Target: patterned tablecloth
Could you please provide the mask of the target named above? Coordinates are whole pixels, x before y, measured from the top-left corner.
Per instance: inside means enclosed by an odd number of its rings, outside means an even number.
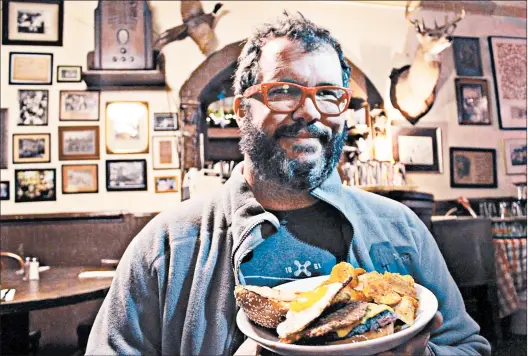
[[[527,239],[494,239],[495,259],[496,274],[499,306],[499,317],[503,318],[517,311],[521,306],[520,294],[527,289]]]

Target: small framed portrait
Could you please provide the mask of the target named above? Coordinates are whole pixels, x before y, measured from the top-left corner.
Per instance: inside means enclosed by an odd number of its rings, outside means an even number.
[[[85,164],[83,165],[62,165],[62,194],[68,194],[93,193],[98,193],[98,164]]]
[[[481,77],[483,74],[482,70],[480,44],[479,38],[465,37],[453,37],[453,50],[455,66],[457,75],[462,76],[472,76]]]
[[[175,169],[180,168],[179,156],[178,152],[179,152],[178,148],[180,141],[180,137],[168,136],[153,136],[153,169]]]
[[[527,126],[527,106],[526,102],[527,84],[526,69],[527,71],[527,42],[526,38],[492,36],[488,37],[495,88],[495,92],[497,100],[499,124],[500,129],[505,130],[526,130]]]
[[[106,185],[107,191],[130,191],[147,190],[147,173],[146,160],[106,160]]]
[[[7,181],[0,181],[0,200],[9,200],[10,198],[10,183]]]
[[[48,125],[49,90],[19,90],[19,116],[17,122],[17,126],[44,126]]]
[[[82,82],[82,66],[76,66],[58,65],[57,68],[56,80],[58,83],[77,82]]]
[[[149,107],[147,102],[108,102],[105,109],[106,125],[106,152],[112,154],[124,154],[145,153],[149,153]]]
[[[68,90],[60,91],[60,104],[59,121],[99,121],[100,93],[96,91]]]
[[[59,135],[59,160],[94,160],[99,159],[99,149],[100,145],[99,136],[99,126],[61,126],[58,131]]]
[[[3,26],[2,45],[26,45],[49,46],[62,46],[63,34],[63,1],[57,0],[2,0],[2,16]]]
[[[164,193],[177,192],[179,191],[178,184],[178,176],[160,176],[154,178],[155,182],[155,192],[158,193]]]
[[[460,147],[450,147],[450,177],[451,187],[458,188],[497,188],[496,153],[496,149],[487,149]]]
[[[0,111],[0,169],[7,169],[9,160],[8,155],[8,108],[1,108]]]
[[[443,169],[442,155],[441,132],[440,128],[404,127],[392,126],[390,129],[392,133],[393,157],[395,161],[405,164],[406,171],[415,172],[429,172],[442,173]]]
[[[25,169],[23,170],[15,170],[15,202],[28,202],[51,201],[56,201],[56,169]]]
[[[41,134],[13,134],[13,164],[30,163],[48,163],[51,161],[50,148],[50,134],[45,133]]]
[[[527,143],[525,139],[504,139],[503,143],[505,155],[506,168],[506,172],[508,175],[521,174],[527,174]]]
[[[48,85],[52,84],[53,74],[53,53],[36,53],[14,52],[10,52],[9,63],[9,84],[24,85]]]
[[[455,81],[458,112],[458,121],[460,125],[491,125],[492,121],[491,119],[489,95],[487,81],[484,79],[464,78],[456,78]]]
[[[173,131],[178,130],[178,124],[177,117],[178,119],[177,113],[153,113],[153,131]]]

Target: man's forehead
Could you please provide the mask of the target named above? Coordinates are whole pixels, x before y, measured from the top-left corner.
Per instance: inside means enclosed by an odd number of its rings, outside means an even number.
[[[298,71],[301,76],[303,71],[308,71],[307,75],[312,76],[319,73],[327,81],[335,81],[336,86],[341,84],[341,67],[337,53],[329,44],[323,44],[318,48],[308,53],[298,41],[293,41],[285,37],[270,39],[263,47],[261,57],[259,62],[262,78],[264,81],[277,78],[285,74],[294,74],[285,72]],[[307,57],[318,58],[318,60],[306,61],[304,65],[300,65],[302,61],[307,59]]]

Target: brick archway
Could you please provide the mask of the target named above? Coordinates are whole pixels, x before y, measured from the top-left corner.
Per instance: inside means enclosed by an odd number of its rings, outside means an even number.
[[[205,118],[201,100],[214,82],[224,81],[231,76],[245,41],[243,40],[228,45],[210,55],[193,71],[187,80],[182,86],[179,93],[180,100],[179,122],[184,134],[182,168],[200,167],[200,150],[199,135],[204,126],[202,122]],[[371,107],[383,107],[383,101],[381,95],[371,82],[360,69],[347,59],[348,64],[352,67],[352,74],[348,86],[354,90],[357,101],[367,100]]]

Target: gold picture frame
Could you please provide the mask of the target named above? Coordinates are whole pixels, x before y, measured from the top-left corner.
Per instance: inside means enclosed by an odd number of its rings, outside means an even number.
[[[47,163],[51,162],[51,156],[50,152],[51,148],[50,143],[50,133],[43,133],[41,134],[13,134],[13,164],[34,163]]]
[[[68,194],[93,193],[98,193],[98,164],[74,164],[72,165],[62,165],[62,194]]]
[[[116,101],[114,102],[107,102],[105,108],[106,134],[106,152],[110,154],[127,154],[148,153],[150,137],[149,134],[149,107],[148,102],[138,101]]]
[[[157,193],[171,193],[178,192],[179,190],[179,177],[176,175],[172,176],[158,176],[154,177],[154,181],[155,191]]]

